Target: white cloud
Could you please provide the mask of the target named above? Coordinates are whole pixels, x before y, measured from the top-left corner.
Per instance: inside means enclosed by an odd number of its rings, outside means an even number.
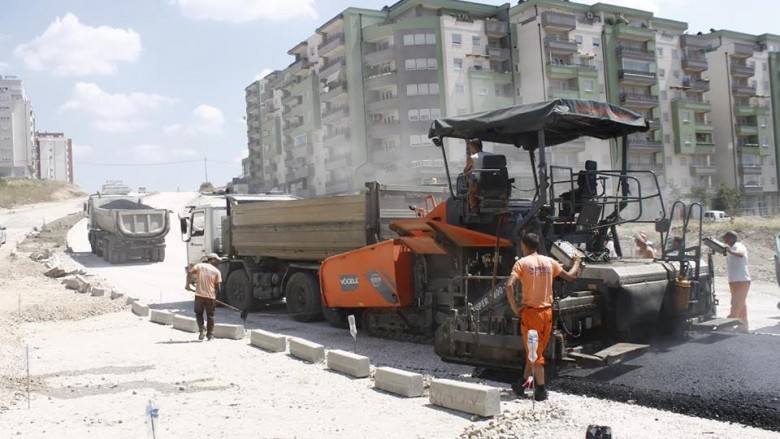
[[[95,74],[106,75],[115,73],[119,62],[133,62],[137,60],[141,51],[140,35],[131,29],[114,28],[106,26],[92,27],[81,23],[75,15],[69,13],[61,18],[57,17],[42,34],[31,41],[17,46],[14,51],[15,56],[21,59],[28,68],[35,71],[49,71],[55,75],[63,76],[70,75],[86,75]]]
[[[165,96],[135,92],[131,93],[121,93],[111,94],[104,91],[96,84],[79,82],[73,86],[70,99],[61,107],[60,111],[74,110],[83,112],[93,118],[93,126],[99,130],[113,132],[131,131],[146,126],[146,114],[151,111],[157,110],[164,106],[172,104],[177,100]]]
[[[73,143],[72,145],[73,151],[73,155],[77,158],[82,158],[90,156],[95,152],[94,148],[90,146]]]
[[[238,23],[260,20],[278,21],[296,18],[303,18],[316,19],[315,0],[289,0],[285,1],[275,0],[171,0],[171,4],[177,6],[181,14],[188,19],[197,20],[208,20]]]
[[[131,148],[133,158],[134,162],[144,164],[165,163],[174,161],[193,160],[198,158],[198,154],[195,150],[187,148],[166,148],[162,146],[153,144],[139,144]]]
[[[256,81],[260,80],[264,78],[268,75],[273,72],[273,69],[265,68],[259,74],[255,75],[254,80]]]
[[[224,125],[224,116],[221,110],[215,107],[204,104],[200,104],[192,112],[192,120],[186,125],[178,124],[174,124],[164,127],[165,134],[178,134],[195,135],[204,134],[215,135],[221,133]]]

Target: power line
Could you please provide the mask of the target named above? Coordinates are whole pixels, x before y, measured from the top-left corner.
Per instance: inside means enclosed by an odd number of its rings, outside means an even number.
[[[119,167],[135,167],[152,166],[175,165],[182,164],[199,163],[203,161],[203,159],[192,159],[190,160],[173,161],[163,162],[133,163],[106,163],[86,162],[76,161],[75,165],[94,166]],[[238,163],[222,160],[206,159],[209,162],[224,164],[236,164]]]

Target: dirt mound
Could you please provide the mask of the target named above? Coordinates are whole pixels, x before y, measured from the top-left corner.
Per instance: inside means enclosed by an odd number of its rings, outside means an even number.
[[[100,206],[101,208],[106,209],[115,209],[132,210],[136,210],[153,209],[152,207],[139,202],[135,202],[131,200],[120,199],[111,201]]]
[[[79,187],[69,183],[56,181],[29,179],[18,179],[0,178],[0,207],[6,208],[10,208],[26,204],[30,204],[54,201],[61,201],[86,195]]]

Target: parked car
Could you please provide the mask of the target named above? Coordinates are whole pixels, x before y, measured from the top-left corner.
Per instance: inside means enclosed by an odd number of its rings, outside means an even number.
[[[714,221],[726,221],[731,220],[729,216],[726,212],[717,210],[710,210],[704,212],[704,219]]]
[[[6,230],[5,226],[0,225],[0,245],[4,244],[6,241]]]

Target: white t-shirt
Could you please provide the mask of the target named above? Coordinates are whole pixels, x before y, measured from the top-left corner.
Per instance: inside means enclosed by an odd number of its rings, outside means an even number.
[[[731,247],[731,251],[742,253],[745,257],[738,257],[729,253],[726,255],[728,281],[733,282],[750,281],[751,279],[748,270],[748,252],[746,247],[742,243],[738,242]]]

